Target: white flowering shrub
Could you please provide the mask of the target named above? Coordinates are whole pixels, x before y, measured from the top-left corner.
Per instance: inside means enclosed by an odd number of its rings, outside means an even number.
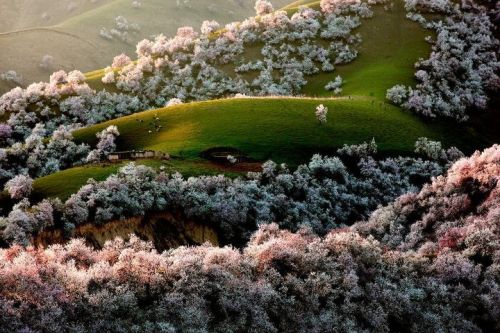
[[[338,155],[345,156],[354,157],[359,159],[363,158],[367,158],[376,154],[377,152],[377,145],[374,138],[368,143],[366,142],[356,145],[348,145],[344,144],[344,146],[336,151]]]
[[[323,124],[327,122],[327,118],[328,108],[326,107],[322,104],[321,104],[316,107],[315,114],[316,118],[320,124]]]
[[[100,31],[100,36],[105,39],[110,40],[117,39],[123,42],[127,43],[131,42],[130,34],[135,34],[141,30],[140,25],[137,23],[130,22],[123,16],[117,16],[114,20],[114,26],[111,28],[102,27]],[[134,1],[133,6],[134,8],[141,8],[140,2]],[[134,6],[134,2],[136,5]]]
[[[454,6],[448,1],[407,0],[405,5],[410,12],[410,18],[421,21],[428,28],[435,30],[437,37],[433,43],[432,52],[429,58],[416,63],[417,71],[415,75],[418,82],[415,88],[409,91],[404,107],[427,117],[449,117],[461,121],[466,121],[471,113],[487,108],[490,95],[497,93],[500,89],[500,79],[498,75],[500,68],[497,51],[500,44],[493,33],[494,29],[485,8],[477,6],[471,3],[463,7]],[[413,16],[418,10],[444,13],[446,18],[428,22]]]
[[[4,73],[0,73],[0,80],[7,81],[5,82],[13,83],[17,85],[21,85],[23,83],[23,79],[22,76],[15,71],[14,70],[10,70]]]
[[[391,88],[387,90],[386,97],[386,98],[392,102],[397,105],[400,105],[407,99],[409,90],[403,85],[396,85]]]
[[[49,70],[53,68],[54,66],[54,57],[48,54],[43,56],[41,61],[39,65],[39,67],[45,70]]]
[[[130,64],[131,64],[131,60],[127,55],[123,54],[114,57],[111,67],[114,69],[120,69]]]
[[[182,100],[178,98],[173,98],[169,100],[165,105],[166,107],[178,105],[183,104]]]
[[[329,82],[325,87],[326,90],[331,91],[335,94],[337,95],[341,93],[342,92],[342,88],[341,87],[343,83],[343,79],[339,76],[336,76],[335,80]]]
[[[428,138],[422,137],[416,141],[415,146],[415,152],[433,160],[439,160],[443,162],[447,162],[450,164],[464,157],[463,153],[458,150],[454,147],[447,149],[442,148],[441,142],[429,140]]]
[[[220,28],[220,24],[217,22],[213,20],[211,21],[206,20],[202,22],[201,28],[200,30],[203,35],[207,35],[207,36],[213,33],[219,29]]]
[[[111,84],[116,82],[115,78],[115,74],[113,68],[109,67],[106,67],[105,69],[105,73],[101,80],[104,84]]]
[[[96,134],[96,136],[99,140],[94,150],[90,151],[86,159],[86,161],[90,163],[94,162],[98,162],[102,160],[110,153],[116,150],[116,145],[115,140],[120,134],[117,127],[115,125],[111,125],[102,131]]]

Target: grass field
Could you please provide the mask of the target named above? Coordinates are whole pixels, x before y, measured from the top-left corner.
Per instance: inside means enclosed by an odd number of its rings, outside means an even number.
[[[315,153],[331,153],[344,144],[354,144],[376,138],[381,155],[411,154],[416,139],[422,136],[441,141],[446,145],[455,145],[467,152],[485,144],[471,129],[444,122],[425,123],[419,118],[388,104],[382,104],[374,98],[333,99],[293,98],[245,98],[219,100],[186,104],[148,111],[114,120],[74,132],[77,141],[96,144],[95,133],[112,124],[118,126],[121,135],[118,140],[118,150],[149,149],[167,152],[175,157],[164,165],[167,172],[178,171],[187,176],[224,173],[234,176],[241,172],[229,170],[224,166],[215,164],[201,158],[201,152],[214,147],[231,147],[241,150],[249,157],[259,161],[270,159],[287,163],[292,167],[305,162]],[[87,166],[74,168],[35,180],[35,194],[40,197],[57,197],[66,198],[91,178],[102,180],[117,170],[122,163],[102,166]],[[328,122],[320,126],[314,115],[314,109],[320,102],[329,108]],[[163,161],[139,161],[139,163],[157,167],[163,165]],[[153,124],[162,125],[162,129],[156,133]]]
[[[201,152],[209,148],[219,146],[230,146],[241,150],[254,159],[263,160],[271,158],[291,163],[308,158],[313,151],[330,151],[343,145],[358,143],[375,137],[381,150],[391,154],[407,153],[413,150],[413,144],[418,137],[424,136],[461,147],[467,151],[478,144],[472,132],[467,128],[441,122],[424,123],[421,119],[394,106],[368,98],[339,98],[335,99],[293,98],[284,98],[250,98],[226,99],[185,104],[157,110],[152,110],[106,122],[74,132],[76,140],[92,144],[96,143],[95,133],[111,125],[117,125],[121,134],[118,140],[118,149],[151,149],[166,152],[186,158],[197,158]],[[329,108],[328,123],[320,126],[314,115],[315,106],[323,104]],[[152,123],[157,116],[156,124],[161,125],[162,129],[156,132]]]
[[[415,84],[414,75],[415,70],[414,65],[419,58],[426,58],[430,52],[430,45],[423,39],[432,32],[423,29],[416,23],[407,19],[405,10],[402,1],[395,1],[393,9],[385,10],[380,6],[373,6],[375,15],[371,18],[362,21],[362,25],[355,31],[361,34],[362,42],[357,48],[359,52],[358,57],[351,63],[337,67],[333,73],[324,73],[317,75],[309,81],[304,90],[304,94],[311,96],[326,96],[331,94],[324,89],[325,85],[337,75],[341,76],[344,80],[342,96],[370,96],[381,100],[385,99],[386,90],[397,83],[411,85]]]

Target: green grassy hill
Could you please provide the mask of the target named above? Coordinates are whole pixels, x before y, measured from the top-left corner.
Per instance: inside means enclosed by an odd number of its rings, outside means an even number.
[[[323,88],[335,75],[340,75],[344,80],[342,95],[370,96],[385,101],[386,90],[398,83],[414,85],[415,62],[420,58],[426,58],[430,53],[430,45],[425,41],[425,37],[433,33],[424,29],[418,24],[407,19],[403,1],[395,1],[392,9],[386,10],[381,6],[373,6],[374,17],[362,21],[362,25],[354,31],[360,33],[362,37],[362,42],[357,48],[359,52],[358,57],[351,63],[345,65],[337,66],[333,74],[322,73],[311,79],[304,90],[304,94],[315,96],[326,96],[331,94]]]
[[[441,122],[425,123],[419,118],[388,104],[382,104],[374,98],[345,98],[332,99],[322,98],[256,98],[228,99],[186,104],[148,111],[114,120],[74,132],[77,141],[95,144],[95,133],[111,125],[117,125],[121,134],[117,142],[118,150],[147,149],[167,152],[175,158],[165,163],[161,161],[137,161],[154,167],[165,166],[168,172],[178,171],[186,175],[214,174],[227,173],[234,175],[247,170],[234,170],[231,166],[217,164],[201,158],[201,153],[208,149],[216,147],[229,147],[241,150],[248,157],[260,162],[269,159],[287,163],[292,167],[305,162],[315,153],[332,153],[344,144],[355,144],[375,138],[382,155],[412,154],[416,139],[423,136],[441,141],[446,145],[455,145],[469,152],[482,143],[471,129]],[[63,171],[35,181],[35,191],[38,197],[55,196],[65,198],[74,192],[90,178],[101,180],[116,171],[121,163],[101,166],[86,166]],[[319,125],[314,114],[315,106],[323,104],[329,108],[327,124]],[[154,124],[163,126],[157,133]]]
[[[449,126],[441,122],[425,123],[417,117],[390,105],[368,98],[338,98],[334,99],[318,98],[250,98],[226,99],[185,104],[136,114],[109,121],[74,132],[76,140],[92,144],[96,143],[95,133],[111,125],[117,125],[121,134],[118,140],[118,149],[149,149],[162,151],[187,158],[196,158],[204,150],[218,146],[228,146],[242,150],[249,156],[257,160],[274,159],[291,163],[303,161],[315,151],[330,151],[343,145],[358,143],[375,137],[382,151],[394,154],[411,152],[416,138],[423,136],[442,141],[446,144],[455,144],[466,148],[474,143],[464,139],[468,134],[458,130],[456,124]],[[320,125],[314,115],[315,106],[323,104],[329,108],[327,124]],[[157,133],[153,122],[163,127]]]
[[[163,166],[170,172],[177,170],[187,175],[210,174],[225,172],[234,175],[246,170],[229,170],[228,165],[220,165],[201,158],[201,152],[216,147],[229,147],[241,150],[245,155],[257,161],[272,159],[278,162],[284,162],[293,167],[308,160],[315,153],[332,153],[344,144],[355,144],[375,138],[382,155],[412,154],[416,139],[423,136],[440,141],[447,146],[454,145],[467,152],[486,145],[472,128],[440,121],[428,122],[385,102],[385,90],[397,83],[413,84],[414,64],[420,57],[427,57],[431,47],[423,40],[430,33],[406,18],[402,0],[391,9],[387,10],[380,6],[375,7],[375,17],[363,21],[358,31],[364,40],[359,47],[359,57],[351,63],[337,67],[334,73],[324,73],[307,77],[308,83],[302,93],[317,98],[259,98],[225,99],[185,104],[157,110],[152,110],[110,121],[74,132],[77,141],[96,144],[95,133],[110,125],[117,125],[121,134],[118,140],[118,150],[149,149],[167,152],[175,158]],[[101,179],[116,171],[119,165],[87,166],[63,171],[35,181],[35,189],[39,196],[59,196],[65,198],[78,189],[90,177]],[[330,93],[324,90],[323,86],[338,74],[344,78],[343,97],[331,98]],[[314,115],[315,106],[323,104],[329,108],[328,123],[320,126]],[[97,88],[103,87],[99,80],[103,72],[99,70],[87,74],[89,82]],[[306,3],[317,8],[320,2],[296,1],[285,8],[292,13],[297,6]],[[244,56],[251,58],[259,56],[258,47],[250,47]],[[160,161],[139,161],[154,167],[163,165]],[[155,125],[162,125],[161,129],[156,131]]]

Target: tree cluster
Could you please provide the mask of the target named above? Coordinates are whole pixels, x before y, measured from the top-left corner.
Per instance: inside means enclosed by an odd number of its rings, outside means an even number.
[[[245,177],[233,179],[221,175],[184,178],[179,174],[168,175],[145,166],[132,164],[122,167],[116,174],[101,182],[91,180],[63,204],[55,201],[54,208],[57,212],[59,226],[70,233],[76,225],[89,223],[100,224],[154,212],[169,211],[181,213],[186,218],[208,224],[219,232],[223,241],[235,244],[245,242],[258,225],[273,222],[277,223],[283,228],[294,230],[306,226],[318,234],[324,234],[332,229],[351,224],[355,221],[364,219],[380,205],[388,203],[404,193],[417,191],[424,182],[441,174],[449,160],[406,157],[375,159],[376,145],[372,143],[359,146],[346,146],[339,150],[340,157],[313,156],[308,164],[299,166],[293,173],[284,165],[278,165],[271,161],[264,163],[262,172],[250,173]],[[2,222],[7,226],[16,225],[3,231],[3,239],[9,242],[30,243],[30,232],[23,231],[20,223],[9,214]],[[106,140],[111,136],[106,129],[100,136]],[[450,158],[460,157],[450,154]]]
[[[17,245],[0,251],[0,332],[33,331],[70,332],[96,331],[119,332],[127,331],[148,332],[208,331],[219,332],[253,331],[258,332],[324,332],[339,331],[374,332],[489,332],[500,330],[500,255],[499,202],[500,146],[493,147],[455,163],[447,175],[437,178],[418,193],[403,195],[392,204],[375,212],[369,220],[344,229],[336,229],[321,237],[304,228],[295,233],[279,229],[277,224],[262,225],[243,248],[203,246],[177,248],[160,254],[151,245],[132,236],[128,242],[116,238],[97,251],[85,245],[83,240],[73,240],[65,245],[53,245],[46,249],[23,248]]]
[[[500,44],[493,34],[495,30],[485,8],[468,3],[461,6],[454,5],[448,0],[438,1],[406,0],[406,6],[410,18],[419,22],[427,28],[434,30],[437,36],[435,41],[428,40],[433,44],[431,54],[428,59],[418,61],[415,65],[417,69],[415,76],[418,82],[415,88],[398,85],[388,90],[387,98],[397,104],[401,104],[406,108],[428,117],[449,117],[461,121],[467,120],[469,116],[478,110],[484,110],[488,107],[489,96],[498,92],[500,87],[498,51]],[[445,14],[442,18],[437,20],[428,20],[419,13],[434,12]]]

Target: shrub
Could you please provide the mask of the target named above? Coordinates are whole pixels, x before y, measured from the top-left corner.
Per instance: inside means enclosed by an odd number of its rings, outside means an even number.
[[[387,90],[386,97],[386,98],[392,102],[397,105],[401,105],[407,98],[408,94],[408,89],[403,85],[396,85],[391,88]]]
[[[321,104],[317,106],[316,109],[315,113],[316,117],[320,124],[323,124],[327,122],[327,118],[328,108],[326,107],[322,104]]]
[[[31,194],[32,189],[33,181],[29,176],[21,175],[17,175],[5,184],[5,189],[9,194],[12,199],[21,199],[27,197]]]
[[[257,0],[255,3],[255,10],[257,15],[263,15],[268,14],[274,11],[274,9],[272,5],[269,1],[265,0]]]

